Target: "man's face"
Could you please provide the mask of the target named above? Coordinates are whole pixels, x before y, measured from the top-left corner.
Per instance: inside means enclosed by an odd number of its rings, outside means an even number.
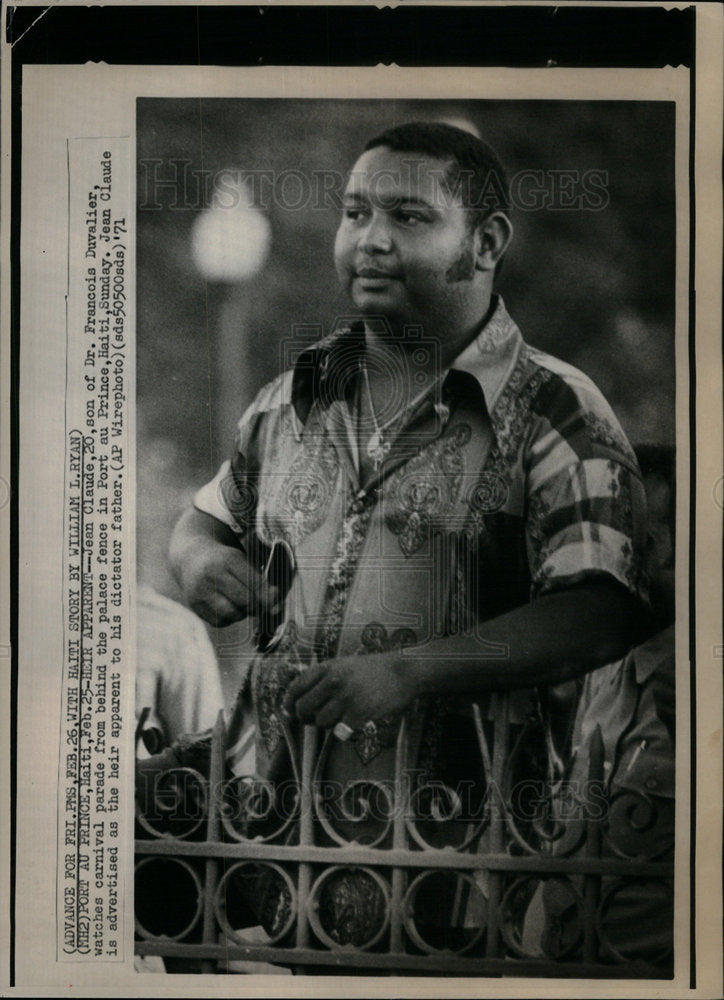
[[[340,281],[362,313],[371,316],[385,316],[392,324],[420,324],[430,332],[463,327],[478,318],[480,292],[476,279],[473,233],[459,195],[452,196],[445,183],[448,162],[419,154],[394,152],[383,146],[364,152],[353,168],[345,191],[342,220],[335,241],[335,262]]]

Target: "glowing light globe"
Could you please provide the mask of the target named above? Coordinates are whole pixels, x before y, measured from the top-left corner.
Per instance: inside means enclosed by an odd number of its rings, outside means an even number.
[[[230,182],[228,172],[224,177],[223,187],[216,188],[210,200],[210,206],[199,215],[192,230],[191,247],[194,263],[204,278],[211,281],[235,282],[251,278],[261,270],[268,256],[271,240],[271,229],[267,217],[252,205],[248,189],[242,178]]]

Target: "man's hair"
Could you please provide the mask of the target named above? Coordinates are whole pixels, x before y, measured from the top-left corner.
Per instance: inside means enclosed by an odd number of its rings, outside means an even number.
[[[494,211],[510,212],[510,205],[507,180],[504,169],[494,150],[470,132],[442,122],[412,122],[391,128],[370,140],[365,147],[365,151],[382,146],[399,153],[421,154],[441,160],[452,161],[445,178],[452,193],[459,190],[463,206],[470,211],[470,219],[473,229]]]

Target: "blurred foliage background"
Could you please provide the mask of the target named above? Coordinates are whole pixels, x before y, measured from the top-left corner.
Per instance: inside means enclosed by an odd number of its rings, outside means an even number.
[[[140,99],[137,108],[138,577],[171,597],[181,597],[167,567],[166,554],[171,528],[197,488],[210,478],[232,447],[235,423],[259,388],[288,364],[288,343],[314,340],[330,331],[335,317],[352,311],[337,287],[331,252],[339,214],[322,188],[335,176],[337,194],[366,141],[387,127],[414,119],[446,120],[473,128],[497,150],[511,178],[523,171],[543,171],[545,189],[552,190],[552,171],[576,172],[584,186],[591,171],[605,172],[606,205],[595,211],[583,197],[575,208],[541,204],[512,212],[516,235],[497,286],[528,341],[583,369],[595,380],[617,413],[632,442],[674,444],[674,370],[675,252],[674,105],[668,102],[323,100]],[[209,215],[215,197],[230,206],[236,189],[237,211]],[[532,179],[520,187],[528,200],[535,202]],[[229,258],[217,259],[224,239]],[[240,189],[233,184],[242,174],[248,177]],[[582,194],[580,183],[567,191]]]

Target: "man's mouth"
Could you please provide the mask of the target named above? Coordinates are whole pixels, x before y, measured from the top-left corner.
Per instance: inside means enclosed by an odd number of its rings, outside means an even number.
[[[400,276],[398,273],[381,269],[369,267],[362,267],[355,270],[355,277],[359,278],[366,281],[383,281],[398,280]]]

